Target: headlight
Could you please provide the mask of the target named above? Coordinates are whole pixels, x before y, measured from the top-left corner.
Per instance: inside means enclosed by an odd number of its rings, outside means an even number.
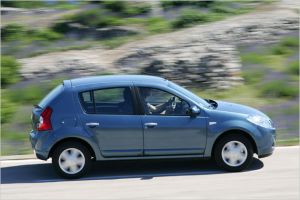
[[[250,116],[246,119],[249,121],[259,126],[266,128],[271,128],[269,129],[273,128],[272,122],[267,118],[256,115],[252,116]]]

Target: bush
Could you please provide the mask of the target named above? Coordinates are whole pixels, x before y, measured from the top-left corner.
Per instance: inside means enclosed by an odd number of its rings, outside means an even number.
[[[104,15],[99,9],[94,9],[90,10],[87,10],[73,15],[69,15],[65,17],[64,17],[63,21],[56,23],[52,28],[53,30],[61,33],[65,33],[70,31],[70,27],[67,25],[70,23],[78,23],[82,25],[94,28],[99,28],[103,27],[112,26],[122,25],[123,21],[120,18],[111,16]]]
[[[263,70],[246,70],[242,73],[244,80],[245,78],[245,82],[251,84],[259,83],[262,79],[264,75],[264,74]]]
[[[290,47],[299,47],[299,38],[297,37],[288,37],[284,39],[283,39],[280,44],[281,46]]]
[[[1,37],[2,41],[31,41],[38,40],[47,41],[51,41],[59,39],[63,37],[62,35],[49,29],[29,29],[25,27],[18,24],[10,24],[0,29],[2,30],[1,31]]]
[[[298,60],[291,62],[288,66],[287,71],[291,74],[299,75],[299,61]]]
[[[271,81],[261,86],[260,91],[260,95],[263,97],[267,97],[265,96],[272,97],[297,97],[299,93],[299,89],[298,86],[293,86],[283,81]]]
[[[214,1],[177,1],[179,0],[174,1],[166,0],[162,0],[161,3],[161,7],[162,5],[163,9],[168,9],[173,7],[186,6],[195,6],[204,7],[206,7],[204,8],[209,7],[215,3]]]
[[[31,85],[21,89],[10,90],[8,91],[7,92],[8,97],[12,102],[22,104],[37,104],[50,90],[50,89],[44,86],[35,85]]]
[[[18,24],[10,24],[1,28],[1,40],[4,41],[11,41],[16,40],[22,38],[23,35],[25,31],[25,28],[22,26]]]
[[[7,98],[8,97],[5,91],[3,90],[1,90],[1,124],[4,123],[9,122],[13,115],[16,110],[16,105]]]
[[[236,11],[234,9],[224,5],[215,5],[217,6],[213,6],[211,10],[214,12],[222,14],[234,14]]]
[[[198,11],[190,10],[185,10],[182,14],[182,15],[177,18],[172,24],[173,28],[181,28],[188,27],[192,25],[200,23],[208,22],[210,21],[209,14],[207,14],[199,13]]]
[[[12,84],[18,81],[19,77],[19,75],[18,70],[20,65],[16,60],[14,57],[8,56],[1,56],[1,83],[4,87],[5,86],[9,84]]]
[[[62,35],[49,29],[45,29],[41,30],[30,30],[28,31],[28,35],[32,35],[33,39],[37,40],[52,41],[60,39],[63,37]]]
[[[59,21],[61,22],[57,22],[50,28],[54,31],[60,33],[67,33],[70,29],[69,25],[67,24],[70,22],[66,21]]]
[[[122,1],[104,1],[103,3],[104,7],[114,12],[124,12],[126,8],[126,2]]]
[[[154,33],[161,33],[166,32],[171,30],[171,27],[169,22],[163,18],[157,17],[152,17],[154,18],[150,18],[146,21],[146,25],[149,32]]]
[[[66,19],[76,23],[79,23],[83,25],[91,26],[95,26],[102,17],[102,13],[97,9],[91,9],[93,10],[88,10],[80,12],[76,14],[68,16]],[[104,15],[103,16],[104,18]]]
[[[36,8],[45,6],[45,2],[41,1],[1,1],[1,6],[8,7],[26,8]]]
[[[273,55],[274,54],[277,55],[282,55],[289,54],[291,52],[290,49],[287,48],[287,47],[280,45],[276,45],[278,46],[273,47],[271,51]]]
[[[119,1],[105,1],[101,3],[103,4],[105,8],[122,15],[125,16],[129,17],[130,16],[134,16],[136,15],[149,13],[151,9],[151,6],[147,3],[136,2],[132,3],[133,2]]]

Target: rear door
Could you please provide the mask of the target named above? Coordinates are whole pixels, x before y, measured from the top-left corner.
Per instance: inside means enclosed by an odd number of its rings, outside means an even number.
[[[87,131],[95,137],[98,143],[101,152],[104,157],[135,156],[143,156],[143,134],[141,120],[141,116],[137,115],[135,98],[131,85],[117,85],[102,88],[98,88],[90,90],[79,92],[78,97],[79,97],[82,108],[81,120],[86,131]]]

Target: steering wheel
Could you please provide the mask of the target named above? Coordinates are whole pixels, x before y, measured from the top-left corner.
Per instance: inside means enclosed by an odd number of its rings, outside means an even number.
[[[174,97],[176,96],[172,97],[169,101],[173,112],[176,108],[176,97]]]

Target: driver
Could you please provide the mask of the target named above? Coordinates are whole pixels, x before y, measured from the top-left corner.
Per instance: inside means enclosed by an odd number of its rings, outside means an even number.
[[[141,90],[141,95],[144,102],[144,108],[147,114],[154,114],[152,113],[159,114],[163,114],[165,113],[167,108],[175,99],[174,97],[172,98],[167,102],[160,104],[156,105],[156,106],[151,104],[145,100],[148,98],[146,97],[150,96],[151,92],[151,89],[149,88],[144,88],[142,89]]]

